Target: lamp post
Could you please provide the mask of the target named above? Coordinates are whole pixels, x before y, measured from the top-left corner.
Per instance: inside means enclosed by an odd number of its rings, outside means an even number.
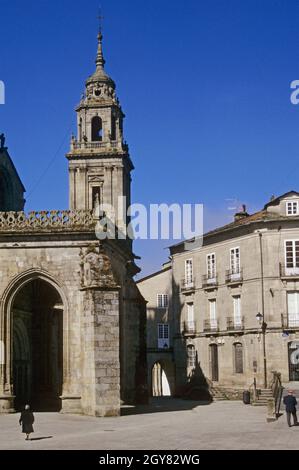
[[[263,345],[263,354],[264,374],[264,388],[267,388],[267,369],[266,350],[266,332],[267,324],[265,321],[264,313],[260,313],[260,311],[256,316],[256,318],[259,322],[261,326],[262,331]]]

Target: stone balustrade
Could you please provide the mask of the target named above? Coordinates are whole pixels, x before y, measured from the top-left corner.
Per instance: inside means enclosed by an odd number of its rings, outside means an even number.
[[[0,233],[6,232],[27,231],[51,231],[67,229],[73,230],[75,231],[85,229],[90,230],[94,228],[96,222],[94,216],[93,211],[81,210],[53,210],[51,211],[32,211],[28,213],[23,212],[0,212]]]

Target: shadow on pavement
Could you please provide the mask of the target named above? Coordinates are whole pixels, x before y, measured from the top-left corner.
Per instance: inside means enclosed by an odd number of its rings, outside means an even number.
[[[31,438],[28,440],[33,441],[37,441],[47,439],[53,438],[53,436],[44,436],[46,437],[41,437]]]
[[[186,400],[167,397],[158,397],[156,398],[151,398],[148,405],[123,405],[121,408],[121,416],[125,416],[132,415],[154,413],[161,412],[165,412],[182,411],[194,409],[198,406],[207,405],[211,404],[211,401]]]

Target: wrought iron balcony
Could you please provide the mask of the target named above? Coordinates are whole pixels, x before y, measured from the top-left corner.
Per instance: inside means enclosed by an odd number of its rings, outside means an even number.
[[[287,279],[288,278],[299,278],[299,266],[297,267],[290,267],[280,263],[279,268],[280,266],[280,277],[283,278]]]
[[[227,330],[230,331],[239,331],[244,329],[244,317],[227,317]]]
[[[293,329],[291,328],[299,329],[299,313],[295,314],[291,314],[293,315],[287,314],[281,314],[281,320],[282,328],[287,329]]]
[[[194,291],[195,289],[195,278],[193,277],[189,279],[183,278],[181,281],[181,292],[187,292]]]
[[[182,331],[184,335],[194,335],[196,332],[196,322],[194,321],[184,321],[182,325]]]
[[[203,327],[204,332],[217,332],[219,329],[218,320],[214,320],[206,319],[208,320],[204,320],[204,329]]]
[[[203,275],[202,280],[202,287],[205,289],[212,289],[217,287],[218,285],[218,277],[216,273],[214,276],[207,275]]]
[[[241,268],[240,267],[239,272],[236,272],[236,270],[230,270],[232,269],[226,270],[226,283],[229,284],[239,284],[243,282],[243,269]]]

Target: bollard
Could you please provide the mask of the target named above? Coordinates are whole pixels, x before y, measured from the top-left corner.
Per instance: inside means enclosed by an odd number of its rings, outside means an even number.
[[[277,420],[276,416],[275,405],[275,399],[273,398],[271,398],[267,400],[267,422],[272,422]]]

